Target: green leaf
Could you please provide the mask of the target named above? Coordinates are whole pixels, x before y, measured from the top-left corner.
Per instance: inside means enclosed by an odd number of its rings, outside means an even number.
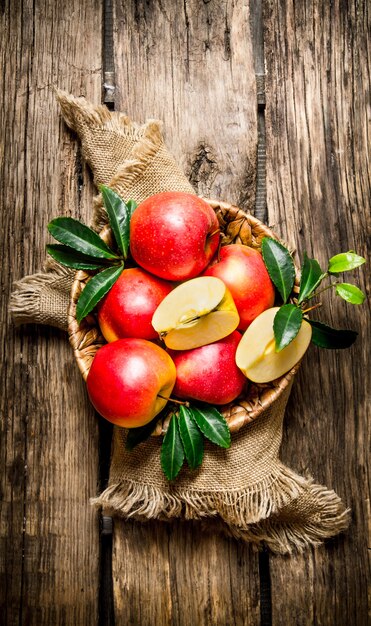
[[[50,244],[46,246],[47,253],[61,264],[71,268],[77,269],[92,270],[100,269],[105,266],[104,261],[100,262],[95,258],[78,252],[68,246],[65,246],[61,244]]]
[[[231,444],[231,438],[228,425],[225,419],[215,407],[205,405],[203,406],[192,406],[190,409],[192,417],[201,431],[209,440],[223,448],[229,448]]]
[[[295,278],[295,269],[292,257],[286,247],[277,241],[268,237],[264,237],[262,241],[262,253],[265,264],[270,277],[280,294],[284,303],[285,303],[289,297],[293,287]]]
[[[138,205],[133,199],[127,201],[126,205],[130,213],[130,217],[131,217]]]
[[[365,263],[365,259],[351,251],[345,253],[341,253],[330,258],[328,268],[328,272],[335,274],[343,272],[352,270],[360,266]]]
[[[321,267],[316,259],[312,259],[308,257],[306,253],[304,253],[304,260],[301,273],[300,288],[298,300],[299,304],[311,295],[326,275],[326,273],[322,273]]]
[[[280,307],[274,318],[273,326],[276,345],[275,351],[279,352],[289,344],[297,335],[301,327],[303,316],[301,309],[293,304],[287,304]]]
[[[364,293],[356,286],[351,284],[343,283],[336,286],[336,294],[338,295],[349,303],[358,305],[363,303],[366,297]]]
[[[115,259],[119,258],[104,242],[94,231],[77,220],[69,217],[57,217],[48,224],[48,230],[56,240],[84,254],[98,258]]]
[[[164,437],[161,449],[161,465],[164,473],[168,480],[172,480],[176,478],[184,462],[184,451],[181,438],[179,433],[178,418],[174,414],[170,421],[167,432]]]
[[[128,432],[126,442],[126,449],[131,451],[139,444],[145,441],[150,437],[156,426],[159,416],[158,414],[156,417],[147,424],[143,426],[129,429]]]
[[[107,211],[110,223],[116,242],[124,257],[126,260],[128,254],[129,246],[130,226],[131,210],[118,194],[108,187],[101,185],[100,190],[102,194],[104,205]]]
[[[312,342],[319,347],[330,349],[345,349],[350,347],[356,340],[358,333],[351,330],[346,330],[336,329],[317,321],[306,319],[312,327]]]
[[[110,289],[119,277],[123,270],[123,265],[118,266],[110,267],[93,276],[87,283],[78,300],[76,310],[76,318],[79,324],[82,319],[92,311],[96,305]]]
[[[191,469],[197,468],[202,462],[204,450],[204,442],[202,434],[192,417],[189,409],[182,405],[180,406],[179,425],[179,430],[188,464]]]

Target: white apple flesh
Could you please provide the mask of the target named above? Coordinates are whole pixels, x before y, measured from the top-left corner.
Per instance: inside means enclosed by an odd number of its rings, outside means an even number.
[[[273,327],[273,321],[279,307],[274,307],[263,312],[252,322],[244,334],[238,346],[236,353],[236,363],[247,378],[256,383],[267,383],[284,375],[302,358],[308,347],[311,340],[312,329],[309,323],[303,320],[299,333],[291,343],[279,352],[275,351],[275,341]]]
[[[164,341],[167,347],[176,350],[187,350],[199,347],[219,340],[233,332],[238,327],[239,317],[235,305],[228,289],[220,279],[215,277],[198,277],[181,284],[168,294],[160,304],[153,315],[152,322],[153,327]]]

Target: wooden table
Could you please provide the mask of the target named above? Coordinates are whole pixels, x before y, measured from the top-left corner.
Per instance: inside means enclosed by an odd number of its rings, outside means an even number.
[[[14,328],[7,314],[7,300],[14,280],[38,270],[44,262],[48,220],[57,215],[71,215],[89,221],[95,191],[77,139],[63,124],[52,89],[54,85],[125,112],[139,122],[149,117],[162,119],[167,143],[199,194],[231,201],[265,219],[291,247],[317,257],[324,267],[329,256],[352,248],[365,257],[370,213],[369,143],[370,5],[366,0],[339,2],[272,0],[158,0],[15,0],[2,0],[1,9],[2,88],[1,92],[2,148],[1,152],[2,238],[2,336],[1,551],[1,618],[3,624],[168,626],[239,625],[365,625],[367,621],[367,527],[369,512],[367,477],[369,374],[367,370],[369,302],[357,309],[333,297],[326,298],[321,317],[332,324],[359,330],[358,342],[347,352],[321,351],[312,346],[298,375],[287,412],[282,457],[290,466],[335,489],[353,511],[349,532],[303,554],[287,558],[257,553],[248,545],[211,535],[201,535],[193,525],[150,523],[143,525],[115,521],[113,535],[100,533],[99,515],[87,503],[107,480],[110,430],[93,413],[64,333],[41,326]],[[349,278],[365,290],[369,265]]]

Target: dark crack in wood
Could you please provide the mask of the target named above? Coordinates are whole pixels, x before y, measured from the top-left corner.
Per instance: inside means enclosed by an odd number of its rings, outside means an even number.
[[[112,0],[105,0],[103,10],[103,45],[102,58],[104,71],[103,94],[103,102],[107,105],[110,110],[114,110],[115,98],[115,73],[114,62],[113,39],[113,7]]]

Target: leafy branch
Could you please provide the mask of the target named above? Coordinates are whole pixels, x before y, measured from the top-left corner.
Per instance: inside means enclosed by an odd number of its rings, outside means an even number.
[[[277,353],[284,348],[296,337],[300,329],[304,317],[308,312],[321,306],[321,302],[308,307],[309,301],[328,290],[335,288],[335,293],[349,303],[357,305],[362,304],[365,299],[365,294],[355,285],[335,280],[319,290],[323,280],[355,269],[365,263],[365,259],[352,251],[335,255],[329,260],[327,270],[323,272],[317,260],[308,257],[305,252],[302,266],[298,298],[291,297],[295,279],[295,271],[293,259],[287,248],[273,238],[265,237],[262,241],[262,256],[269,274],[283,301],[274,319],[273,327]],[[332,328],[325,324],[305,318],[312,325],[312,342],[318,346],[332,349],[350,347],[357,337],[357,333],[353,331]]]
[[[129,253],[130,219],[137,205],[132,199],[125,203],[115,191],[101,184],[100,189],[105,207],[116,244],[118,250],[112,250],[99,236],[95,231],[79,221],[70,217],[57,217],[48,224],[48,230],[59,243],[47,245],[47,252],[58,262],[67,267],[94,272],[78,299],[76,311],[76,318],[79,323],[89,314],[103,297],[111,288],[121,274]]]
[[[204,454],[204,438],[223,448],[229,448],[231,444],[231,437],[228,425],[224,417],[216,408],[206,404],[194,404],[184,403],[178,407],[170,409],[170,419],[168,429],[163,439],[161,450],[161,465],[164,473],[168,480],[174,480],[178,474],[186,459],[190,469],[196,469],[201,465]],[[126,442],[126,448],[130,450],[149,438],[153,431],[159,415],[147,425],[129,430]]]

